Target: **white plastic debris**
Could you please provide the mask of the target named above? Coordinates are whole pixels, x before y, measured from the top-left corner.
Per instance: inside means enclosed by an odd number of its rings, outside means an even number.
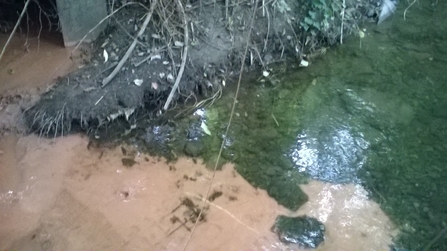
[[[266,77],[270,76],[269,75],[269,72],[264,70],[263,72],[263,76]]]
[[[359,31],[359,36],[360,38],[364,38],[365,36],[365,35],[364,31],[360,30]]]
[[[128,121],[129,117],[134,113],[135,109],[133,108],[128,108],[124,110],[124,114],[127,121]]]
[[[382,23],[384,21],[395,12],[397,3],[393,0],[383,0],[382,2],[380,14],[378,20],[378,24]]]
[[[109,57],[107,52],[104,48],[103,55],[104,59],[104,63],[106,63],[107,62]]]
[[[174,77],[170,72],[167,76],[167,80],[172,83],[174,81]]]
[[[308,67],[309,66],[309,62],[303,59],[303,61],[302,59],[299,65],[301,67]]]
[[[184,43],[179,41],[175,41],[174,44],[176,47],[183,47]]]
[[[151,61],[157,59],[161,59],[161,55],[157,54],[150,57],[150,59]]]
[[[204,133],[210,136],[211,136],[211,133],[204,121],[202,121],[201,125],[201,129],[202,129]]]
[[[142,85],[143,81],[143,79],[136,79],[133,81],[135,85],[140,86]]]

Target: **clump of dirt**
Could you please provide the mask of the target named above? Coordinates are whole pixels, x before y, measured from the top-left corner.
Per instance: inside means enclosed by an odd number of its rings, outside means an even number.
[[[108,27],[101,37],[91,46],[92,56],[86,60],[82,69],[58,80],[55,87],[43,95],[40,101],[25,113],[27,123],[32,130],[46,136],[63,135],[76,130],[93,131],[105,126],[119,117],[128,121],[128,129],[135,125],[135,111],[144,111],[149,119],[157,117],[165,112],[164,106],[174,110],[178,103],[208,97],[217,98],[216,94],[240,71],[241,63],[245,64],[247,69],[266,68],[273,63],[283,62],[290,59],[308,61],[325,52],[326,46],[335,44],[358,29],[356,24],[373,11],[378,1],[355,1],[347,0],[342,3],[323,0],[315,2],[285,0],[267,1],[177,1],[163,0],[124,3],[114,0],[109,9],[114,13],[108,21]],[[128,59],[120,64],[130,45],[143,29],[144,29]],[[105,81],[117,67],[119,73],[109,82]],[[174,88],[175,92],[172,103],[167,102],[168,95]],[[149,14],[150,22],[146,29],[143,22]],[[174,86],[177,78],[181,79],[177,90]],[[248,49],[247,57],[242,59],[246,45]],[[252,15],[255,21],[251,27]],[[251,30],[251,37],[247,36]]]
[[[26,91],[7,91],[0,94],[0,137],[3,133],[16,132],[27,132],[27,127],[22,118],[22,109],[24,109],[32,104],[37,101],[38,97],[34,90],[24,92]]]

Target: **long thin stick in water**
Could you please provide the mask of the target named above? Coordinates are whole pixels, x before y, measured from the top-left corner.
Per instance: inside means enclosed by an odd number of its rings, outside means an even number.
[[[447,231],[447,227],[446,227],[433,239],[432,240],[423,250],[424,251],[428,251],[432,249],[430,248],[440,240],[438,239],[440,239],[445,235]]]
[[[258,3],[259,0],[256,0],[255,4],[253,7],[253,13],[250,26],[249,32],[247,37],[247,41],[245,49],[244,54],[241,60],[241,66],[237,85],[230,115],[228,123],[223,138],[227,138],[228,133],[234,115],[241,82],[243,72],[245,63],[245,59],[247,55],[248,49],[250,42],[250,38],[252,33],[254,20]],[[210,193],[213,182],[217,169],[220,158],[225,144],[225,140],[222,140],[221,146],[214,166],[213,173],[205,198],[209,198]],[[204,200],[200,210],[200,212],[190,234],[184,247],[183,250],[184,251],[186,250],[194,233],[198,223],[202,215],[207,202],[207,200]]]
[[[23,8],[21,15],[19,17],[18,21],[17,21],[15,26],[9,37],[7,41],[3,47],[2,51],[0,55],[0,62],[2,58],[8,45],[12,39],[21,21],[21,20],[27,9],[28,3],[29,5],[30,0],[27,0]]]

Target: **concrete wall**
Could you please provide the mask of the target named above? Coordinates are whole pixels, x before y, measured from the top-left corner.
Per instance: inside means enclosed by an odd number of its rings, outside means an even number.
[[[66,47],[75,45],[96,25],[105,17],[107,16],[107,4],[106,0],[57,0],[58,13],[60,22],[61,24],[64,41]],[[93,31],[93,32],[89,34],[84,42],[90,42],[96,39],[100,33],[106,26],[106,21]]]

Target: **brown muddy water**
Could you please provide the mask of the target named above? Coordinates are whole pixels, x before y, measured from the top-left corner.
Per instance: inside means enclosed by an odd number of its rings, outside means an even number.
[[[38,138],[34,135],[23,135],[12,132],[20,124],[17,113],[41,92],[50,87],[56,77],[67,73],[77,67],[69,58],[69,52],[57,43],[41,40],[38,47],[36,39],[24,50],[24,38],[18,38],[0,64],[0,95],[6,96],[12,93],[28,97],[26,102],[17,100],[0,105],[0,123],[4,132],[0,137],[0,250],[182,250],[190,237],[193,225],[208,189],[213,175],[199,160],[183,158],[172,164],[139,152],[131,146],[121,146],[113,149],[90,145],[87,136],[75,135],[53,139]],[[359,186],[330,184],[314,181],[300,187],[309,195],[309,201],[296,212],[291,212],[280,206],[262,190],[253,188],[234,170],[231,164],[216,173],[211,186],[211,197],[186,250],[300,250],[281,243],[271,229],[276,217],[281,214],[290,216],[305,215],[315,217],[326,225],[325,242],[316,250],[388,250],[396,231],[389,219],[380,209],[379,205],[367,199],[367,192]],[[134,157],[135,164],[125,160],[130,156]],[[0,40],[3,45],[6,38],[2,36]]]

